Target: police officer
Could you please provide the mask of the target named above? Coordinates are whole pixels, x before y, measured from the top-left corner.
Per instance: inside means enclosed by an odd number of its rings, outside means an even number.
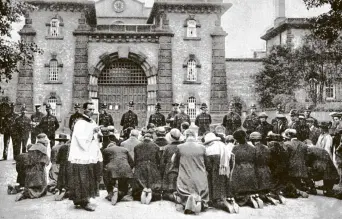
[[[251,133],[256,131],[256,129],[260,123],[260,121],[257,114],[256,113],[256,105],[254,104],[252,104],[250,109],[251,113],[246,117],[244,122],[243,125],[243,126],[246,130],[246,132],[248,135],[248,137]]]
[[[128,105],[128,110],[127,112],[123,114],[120,124],[122,127],[123,125],[123,130],[128,129],[126,128],[131,127],[135,129],[138,124],[138,118],[136,114],[132,111],[134,106],[134,102],[132,101],[130,101]]]
[[[46,104],[46,109],[47,115],[42,118],[38,126],[40,128],[41,132],[46,134],[48,137],[50,141],[50,147],[53,147],[55,144],[55,133],[58,128],[59,128],[59,124],[58,120],[55,116],[51,114],[51,111],[52,109],[50,104]]]
[[[191,124],[190,117],[190,116],[185,113],[185,106],[182,102],[179,106],[179,108],[180,112],[174,117],[174,124],[175,128],[179,129],[181,132],[181,126],[183,122],[188,122],[189,126]]]
[[[25,105],[21,107],[21,115],[15,119],[15,121],[14,125],[16,129],[17,134],[15,139],[14,142],[13,147],[14,159],[21,153],[26,153],[26,146],[28,142],[30,130],[31,130],[31,122],[30,118],[25,115],[27,111]]]
[[[18,116],[19,115],[14,112],[14,103],[10,103],[10,108],[9,113],[5,115],[3,122],[4,122],[4,144],[3,159],[6,160],[7,160],[8,152],[8,146],[10,141],[10,137],[12,139],[12,143],[13,143],[17,133],[15,129],[15,120]]]
[[[176,128],[174,121],[174,117],[179,113],[178,110],[178,108],[179,104],[177,103],[173,103],[172,106],[172,110],[168,115],[166,121],[166,122],[170,124],[168,125],[172,128]]]
[[[165,126],[166,124],[165,120],[165,116],[164,115],[160,113],[161,106],[160,103],[157,103],[155,106],[155,113],[151,115],[150,114],[149,122],[147,123],[152,123],[157,127]]]
[[[107,106],[106,102],[101,105],[101,109],[99,117],[99,125],[104,127],[113,126],[114,126],[114,124],[112,116],[106,112]]]
[[[205,132],[209,132],[210,130],[210,125],[212,122],[211,115],[207,113],[208,109],[206,108],[208,108],[206,103],[202,103],[201,107],[200,108],[202,111],[202,113],[197,116],[195,121],[195,125],[199,127],[198,132],[198,136],[202,136]]]
[[[81,105],[78,103],[76,103],[74,107],[75,113],[70,116],[69,123],[69,128],[71,131],[72,132],[74,125],[77,119],[78,119],[82,116],[82,112],[81,114],[80,111]],[[72,137],[72,134],[71,135]]]
[[[237,130],[241,128],[241,123],[242,125],[241,118],[236,112],[233,112],[233,104],[232,102],[229,106],[228,110],[228,114],[224,116],[222,124],[222,126],[224,126],[226,130],[225,133],[227,135],[231,135]]]
[[[40,131],[38,127],[38,126],[41,120],[44,116],[44,113],[40,112],[41,105],[40,104],[36,104],[35,107],[36,111],[35,113],[31,115],[31,127],[31,144],[35,144],[36,142],[36,138],[39,133],[40,135]]]

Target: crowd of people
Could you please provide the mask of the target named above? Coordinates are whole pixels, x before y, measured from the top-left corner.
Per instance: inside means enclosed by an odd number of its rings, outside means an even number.
[[[139,200],[143,205],[154,201],[165,200],[176,202],[185,214],[197,214],[211,207],[224,210],[230,213],[238,213],[241,206],[248,205],[254,208],[263,208],[265,204],[277,205],[286,203],[285,198],[307,198],[310,194],[317,195],[317,190],[323,190],[324,196],[341,198],[341,193],[332,189],[337,183],[342,188],[342,146],[340,146],[342,125],[339,121],[341,114],[337,113],[331,114],[333,121],[318,123],[316,119],[310,116],[310,109],[305,109],[303,113],[291,109],[289,122],[279,107],[274,119],[268,124],[268,115],[264,112],[257,114],[255,105],[251,105],[251,112],[243,122],[231,104],[220,125],[211,126],[212,120],[205,102],[199,107],[202,111],[196,118],[194,123],[198,128],[197,134],[191,126],[190,116],[185,113],[185,105],[174,103],[173,108],[166,118],[160,112],[161,106],[158,102],[155,107],[155,113],[150,116],[147,127],[140,131],[136,129],[138,124],[138,116],[133,112],[134,104],[131,100],[127,111],[122,117],[120,125],[124,128],[119,138],[115,133],[113,118],[106,112],[107,106],[102,104],[98,124],[93,120],[94,106],[92,102],[83,103],[83,113],[80,112],[81,104],[75,104],[75,114],[70,117],[71,140],[64,134],[60,134],[58,138],[52,135],[58,127],[53,118],[48,111],[50,107],[46,106],[47,114],[33,124],[31,116],[30,124],[40,128],[36,138],[22,152],[15,154],[17,177],[17,184],[8,186],[8,194],[17,194],[16,201],[28,198],[40,198],[48,192],[55,194],[55,200],[60,201],[67,198],[73,201],[74,205],[89,211],[94,211],[97,206],[89,201],[98,196],[102,183],[107,191],[106,199],[114,205],[123,200]],[[316,187],[315,181],[323,181],[323,186]],[[48,124],[48,128],[44,129],[44,123]],[[48,173],[46,167],[51,163]],[[26,116],[23,109],[22,116]]]

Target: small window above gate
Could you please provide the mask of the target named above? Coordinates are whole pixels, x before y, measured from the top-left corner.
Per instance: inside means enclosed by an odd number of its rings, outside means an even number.
[[[189,99],[187,101],[187,113],[190,117],[191,120],[195,119],[197,114],[196,99],[195,97],[189,97]]]
[[[147,85],[147,78],[144,71],[141,67],[141,66],[128,59],[120,59],[110,64],[110,65],[104,68],[98,80],[98,84],[101,85]]]

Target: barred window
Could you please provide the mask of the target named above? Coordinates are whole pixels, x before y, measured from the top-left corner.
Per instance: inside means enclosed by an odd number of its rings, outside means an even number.
[[[190,81],[197,81],[197,76],[196,61],[191,59],[187,62],[187,80]]]
[[[325,85],[325,96],[327,100],[331,100],[335,99],[335,85],[331,83],[329,83]]]
[[[59,20],[55,18],[53,18],[50,23],[50,35],[53,37],[58,37],[59,35]]]
[[[187,37],[197,37],[196,26],[196,21],[194,20],[188,20],[187,23]]]
[[[48,100],[48,102],[51,106],[51,114],[55,116],[57,116],[56,110],[57,102],[57,98],[55,97],[50,97]]]
[[[194,97],[189,97],[189,99],[187,101],[187,113],[190,117],[190,119],[195,119],[197,114],[196,107],[196,98]]]
[[[56,59],[52,59],[51,61],[50,59],[49,68],[49,81],[58,81],[58,61]]]

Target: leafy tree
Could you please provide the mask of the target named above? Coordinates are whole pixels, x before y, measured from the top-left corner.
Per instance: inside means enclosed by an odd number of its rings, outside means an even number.
[[[37,45],[33,43],[27,43],[22,41],[14,42],[10,40],[11,36],[12,24],[20,21],[27,11],[36,9],[32,6],[22,1],[10,0],[1,0],[0,3],[0,81],[6,81],[7,83],[12,79],[12,75],[19,72],[19,63],[24,66],[28,66],[32,65],[35,53],[43,53],[43,51],[37,47]]]
[[[310,20],[312,24],[312,31],[315,36],[321,39],[328,40],[328,43],[331,43],[337,39],[339,35],[339,33],[342,29],[342,0],[303,0],[308,9],[313,8],[320,7],[326,5],[330,5],[330,10],[327,12],[320,15],[316,17],[311,18]]]

